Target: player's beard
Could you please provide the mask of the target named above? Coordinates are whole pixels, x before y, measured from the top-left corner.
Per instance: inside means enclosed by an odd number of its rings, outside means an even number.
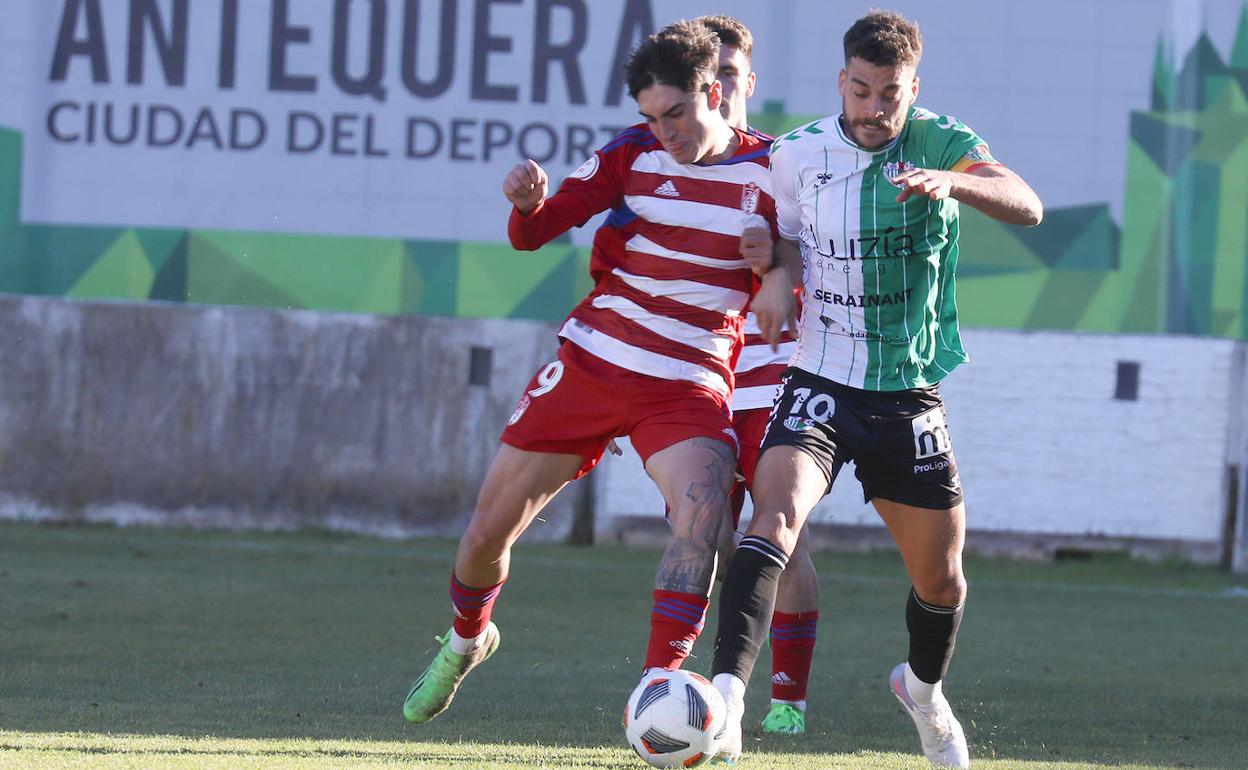
[[[904,124],[904,116],[899,120],[897,125],[891,125],[889,121],[863,118],[847,118],[848,114],[843,101],[842,110],[843,121],[847,120],[846,130],[857,143],[866,149],[877,149],[891,143],[900,134]],[[868,145],[864,139],[867,135],[863,129],[876,129],[876,133],[873,143]],[[886,138],[878,139],[880,132],[884,134]],[[903,116],[905,112],[898,113]]]

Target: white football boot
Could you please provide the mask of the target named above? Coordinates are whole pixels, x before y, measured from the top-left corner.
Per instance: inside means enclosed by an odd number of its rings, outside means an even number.
[[[906,663],[901,663],[892,670],[890,678],[890,689],[913,720],[919,734],[924,754],[935,767],[966,769],[970,767],[969,752],[963,728],[955,717],[949,704],[940,689],[936,690],[931,705],[921,705],[916,703],[907,690],[905,677]]]

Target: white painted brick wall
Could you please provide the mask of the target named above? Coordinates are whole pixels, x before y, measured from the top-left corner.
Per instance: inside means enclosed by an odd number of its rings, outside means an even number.
[[[1238,390],[1243,358],[1235,341],[1191,337],[964,330],[964,340],[973,360],[950,376],[942,388],[948,407],[951,433],[967,496],[969,526],[973,530],[1221,541],[1227,508],[1227,466],[1248,450],[1230,436],[1245,398]],[[624,457],[606,459],[599,471],[599,527],[609,528],[611,516],[662,513],[663,503],[630,447]],[[873,509],[864,503],[852,467],[845,468],[830,495],[815,509],[816,520],[880,526]],[[1140,363],[1139,397],[1136,402],[1113,399],[1118,361]]]

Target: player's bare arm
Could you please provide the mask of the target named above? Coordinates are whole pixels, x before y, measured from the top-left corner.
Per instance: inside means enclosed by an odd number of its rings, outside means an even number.
[[[905,185],[896,200],[901,203],[915,195],[926,196],[934,200],[952,198],[968,205],[995,219],[1010,224],[1025,226],[1037,226],[1043,218],[1043,205],[1038,196],[1022,178],[1004,166],[994,164],[981,166],[966,172],[929,169],[916,169],[893,178],[894,184]]]
[[[797,241],[781,238],[775,244],[774,248],[775,254],[775,262],[773,267],[784,267],[791,279],[793,288],[799,290],[803,288],[803,265],[800,247]]]
[[[797,310],[793,287],[801,285],[802,265],[799,246],[796,242],[782,238],[773,244],[776,258],[774,267],[763,276],[762,285],[751,301],[750,309],[756,314],[761,335],[771,346],[773,351],[777,349],[781,334],[786,324],[793,330],[797,330]]]
[[[528,215],[546,198],[549,187],[549,179],[543,168],[531,158],[516,166],[505,176],[503,183],[503,193],[521,215]]]

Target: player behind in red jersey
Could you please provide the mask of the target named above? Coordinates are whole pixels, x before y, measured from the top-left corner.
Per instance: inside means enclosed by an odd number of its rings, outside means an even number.
[[[775,610],[771,620],[770,645],[772,654],[771,705],[762,725],[764,732],[797,734],[805,732],[808,682],[815,644],[818,615],[818,579],[808,546],[809,536],[803,533],[779,582]],[[754,469],[773,402],[779,393],[781,377],[796,346],[794,332],[784,331],[776,350],[762,338],[755,315],[747,310],[744,329],[745,341],[734,370],[736,385],[730,402],[733,425],[740,443],[738,472],[745,482],[733,486],[733,524],[739,520],[746,490],[753,489]],[[756,75],[752,68],[753,35],[747,26],[729,15],[708,15],[694,19],[716,33],[720,40],[718,78],[724,93],[720,110],[731,127],[748,131],[747,99],[755,92]]]
[[[511,545],[566,483],[592,470],[612,437],[628,436],[669,507],[672,536],[657,571],[645,668],[678,669],[702,628],[721,530],[728,522],[737,447],[726,402],[733,384],[732,358],[740,341],[743,309],[755,284],[747,258],[770,262],[774,236],[774,208],[767,165],[769,141],[729,126],[720,112],[722,86],[715,80],[719,40],[701,25],[680,21],[645,39],[626,65],[628,88],[646,122],[625,130],[572,173],[549,199],[547,173],[531,159],[516,167],[504,178],[503,191],[514,207],[507,227],[513,247],[532,251],[608,208],[613,214],[594,239],[590,269],[596,285],[561,327],[558,357],[535,374],[511,417],[458,551],[449,587],[455,618],[441,650],[413,685],[404,703],[404,717],[421,724],[447,708],[465,675],[498,648],[500,636],[490,614],[509,571]]]

